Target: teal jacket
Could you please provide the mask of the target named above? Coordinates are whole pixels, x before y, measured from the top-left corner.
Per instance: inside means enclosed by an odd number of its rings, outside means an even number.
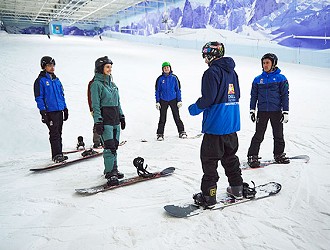
[[[125,117],[121,108],[118,88],[112,80],[112,77],[110,76],[98,73],[95,72],[94,81],[91,85],[90,89],[93,114],[94,123],[103,122],[104,125],[116,125],[120,124],[120,118]]]

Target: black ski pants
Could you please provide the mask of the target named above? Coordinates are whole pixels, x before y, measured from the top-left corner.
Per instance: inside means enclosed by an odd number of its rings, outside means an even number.
[[[160,100],[160,106],[161,104],[160,113],[160,117],[158,125],[157,134],[164,134],[164,130],[167,117],[167,110],[169,106],[170,106],[173,116],[175,122],[179,133],[184,131],[184,126],[179,114],[179,109],[177,106],[177,101],[178,100],[174,99],[170,101],[168,101]]]
[[[264,139],[264,135],[266,131],[269,119],[272,127],[274,144],[273,153],[275,155],[279,155],[284,152],[285,144],[283,132],[283,124],[284,123],[280,122],[282,115],[282,111],[270,112],[265,112],[261,111],[257,113],[256,131],[251,141],[250,147],[248,151],[248,156],[257,155],[259,154],[260,146]]]
[[[62,136],[63,116],[63,112],[61,111],[56,111],[52,112],[48,112],[47,114],[49,122],[47,124],[49,131],[49,140],[51,145],[52,157],[53,158],[57,155],[62,153]]]
[[[204,134],[204,135],[201,147],[200,155],[202,166],[203,171],[203,175],[201,185],[201,189],[204,195],[209,195],[209,189],[212,187],[217,186],[217,181],[219,180],[219,176],[217,171],[218,165],[218,161],[220,160],[223,167],[228,180],[230,186],[238,186],[242,185],[243,181],[241,174],[240,164],[239,159],[236,155],[238,148],[238,138],[236,133],[225,135],[220,135]]]

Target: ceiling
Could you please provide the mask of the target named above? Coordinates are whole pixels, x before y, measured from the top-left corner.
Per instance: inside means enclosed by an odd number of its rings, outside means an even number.
[[[131,0],[0,0],[0,21],[25,22],[39,24],[47,24],[58,21],[67,23],[71,25],[75,23],[97,23],[114,16],[118,15],[119,12],[140,12],[150,8],[154,8],[159,5],[166,5],[166,0],[162,1],[155,0],[151,1]]]

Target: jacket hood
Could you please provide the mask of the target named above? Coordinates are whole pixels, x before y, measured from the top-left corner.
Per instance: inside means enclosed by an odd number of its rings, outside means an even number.
[[[236,67],[234,60],[230,57],[223,57],[219,59],[212,62],[211,65],[212,67],[213,65],[221,68],[228,72],[234,71],[235,65]]]

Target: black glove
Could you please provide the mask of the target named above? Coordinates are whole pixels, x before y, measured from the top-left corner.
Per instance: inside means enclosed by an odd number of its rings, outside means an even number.
[[[65,122],[68,118],[69,114],[68,115],[68,110],[66,107],[63,111],[63,115],[64,115],[63,119]]]
[[[250,110],[250,118],[252,122],[255,122],[256,120],[255,114],[255,110]]]
[[[98,135],[102,135],[104,131],[104,127],[103,122],[97,122],[99,123],[95,123],[94,126],[95,130]]]
[[[41,119],[42,122],[46,124],[48,124],[49,121],[46,110],[41,110],[40,113],[42,118]]]
[[[120,119],[121,127],[122,130],[124,130],[126,126],[125,117],[123,114]]]

